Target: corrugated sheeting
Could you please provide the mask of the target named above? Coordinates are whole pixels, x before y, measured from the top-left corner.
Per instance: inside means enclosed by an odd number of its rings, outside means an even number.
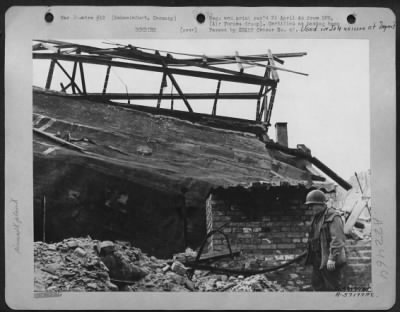
[[[179,193],[184,186],[188,191],[188,197],[197,198],[207,196],[211,189],[221,187],[226,188],[238,186],[251,187],[255,185],[274,186],[298,186],[323,188],[328,191],[333,191],[334,183],[324,181],[307,168],[311,165],[303,160],[283,153],[266,149],[265,145],[255,134],[216,128],[199,124],[173,117],[139,111],[102,103],[67,98],[35,90],[33,98],[33,126],[46,135],[34,134],[34,156],[57,159],[61,161],[76,162],[102,170],[111,175],[121,175],[132,181],[168,192]],[[82,148],[83,152],[73,150],[50,139],[45,135],[68,139],[70,143]]]

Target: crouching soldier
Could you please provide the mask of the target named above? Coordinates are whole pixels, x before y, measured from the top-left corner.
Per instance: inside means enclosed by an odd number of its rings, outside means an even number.
[[[308,252],[305,264],[313,266],[312,277],[312,286],[315,291],[337,291],[344,287],[342,284],[342,270],[346,262],[344,226],[340,214],[333,208],[327,208],[325,194],[318,190],[314,190],[308,193],[305,204],[313,210],[314,218],[312,222],[308,240]]]

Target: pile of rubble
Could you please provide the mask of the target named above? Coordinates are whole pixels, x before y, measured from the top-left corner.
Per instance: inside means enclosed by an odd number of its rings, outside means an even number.
[[[41,242],[34,242],[35,291],[187,291],[212,291],[221,292],[225,291],[240,292],[269,291],[281,291],[300,290],[300,288],[291,289],[290,284],[283,286],[273,279],[274,275],[268,274],[259,274],[246,277],[242,275],[231,276],[200,270],[192,270],[182,263],[194,260],[196,253],[189,249],[184,253],[179,254],[170,259],[158,259],[153,256],[148,256],[139,249],[132,246],[127,242],[117,241],[99,241],[89,238],[70,238],[58,243],[48,244]]]

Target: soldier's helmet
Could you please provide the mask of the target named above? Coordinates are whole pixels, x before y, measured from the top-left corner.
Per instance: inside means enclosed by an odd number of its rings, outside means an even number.
[[[325,195],[322,191],[318,190],[313,190],[308,193],[306,197],[306,201],[305,203],[306,205],[313,204],[324,204],[326,203],[326,199]]]

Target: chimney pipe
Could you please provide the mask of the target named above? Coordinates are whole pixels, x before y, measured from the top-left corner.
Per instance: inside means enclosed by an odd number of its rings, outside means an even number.
[[[275,124],[276,138],[276,142],[281,145],[288,147],[288,137],[287,126],[287,122],[278,122],[276,123]]]

